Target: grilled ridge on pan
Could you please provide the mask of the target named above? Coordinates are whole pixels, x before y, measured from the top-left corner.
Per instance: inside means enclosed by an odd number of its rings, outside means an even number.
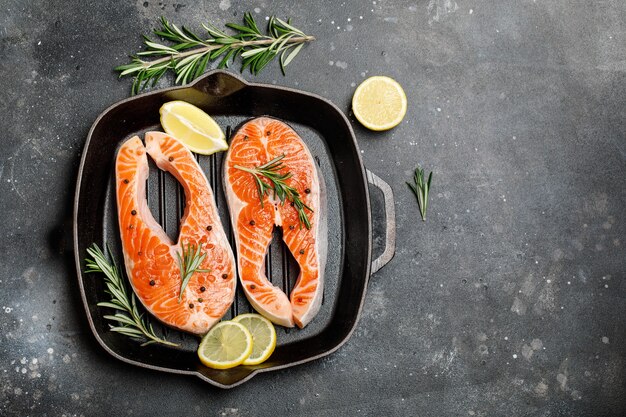
[[[308,148],[295,131],[282,121],[268,117],[259,117],[244,123],[233,136],[224,164],[224,184],[238,256],[238,266],[240,281],[244,292],[255,310],[277,324],[287,327],[304,327],[313,319],[319,310],[322,302],[327,238],[326,197],[323,179]],[[303,203],[312,209],[304,211],[310,221],[310,229],[304,226],[295,207],[289,201],[281,202],[271,191],[261,197],[254,176],[238,166],[252,169],[284,154],[280,174],[292,174],[284,182],[297,191]],[[290,295],[273,285],[265,274],[265,261],[267,252],[273,236],[274,227],[282,227],[284,242],[300,267],[300,274]],[[270,183],[267,178],[261,178],[266,183]]]
[[[116,181],[118,218],[126,271],[135,294],[150,313],[168,326],[196,334],[204,334],[227,312],[234,299],[236,284],[236,266],[233,253],[219,218],[213,192],[205,175],[191,152],[177,140],[163,132],[148,132],[145,136],[145,147],[139,137],[135,136],[123,143],[116,157]],[[172,242],[148,209],[145,186],[149,171],[147,154],[153,159],[159,168],[172,174],[182,184],[186,199],[185,211],[181,220],[178,242]],[[206,256],[200,266],[205,272],[195,272],[181,294],[181,274],[178,257],[188,245],[199,247],[200,243]]]

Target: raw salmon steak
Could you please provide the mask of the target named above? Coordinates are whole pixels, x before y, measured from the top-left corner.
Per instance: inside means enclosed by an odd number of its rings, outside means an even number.
[[[261,117],[249,121],[242,126],[233,137],[224,166],[224,181],[237,250],[240,281],[248,300],[257,311],[275,323],[287,327],[293,327],[294,323],[302,328],[308,324],[319,311],[323,293],[323,278],[326,254],[326,215],[324,183],[311,154],[304,142],[293,129],[281,121],[266,117]],[[283,154],[281,174],[292,173],[291,177],[285,180],[288,186],[295,188],[304,204],[312,210],[305,210],[311,225],[310,229],[303,226],[296,207],[287,200],[283,204],[271,191],[260,198],[255,178],[252,174],[237,167],[255,168],[262,165]],[[265,257],[276,227],[282,227],[283,240],[300,267],[300,274],[289,297],[279,288],[273,285],[265,274]],[[266,177],[259,178],[267,184],[272,184]]]
[[[145,139],[146,145],[136,136],[126,141],[118,151],[116,163],[116,176],[118,216],[126,270],[134,292],[148,311],[162,322],[172,327],[196,334],[204,334],[224,315],[233,302],[236,286],[236,267],[234,256],[218,216],[214,196],[206,177],[191,152],[175,139],[161,132],[147,132]],[[185,210],[180,225],[178,242],[173,242],[153,217],[148,207],[145,188],[149,172],[147,153],[160,169],[168,171],[180,182],[184,189],[186,200]],[[200,268],[209,272],[194,272],[181,295],[181,273],[177,255],[190,245],[197,248],[201,244],[201,251],[206,254]]]

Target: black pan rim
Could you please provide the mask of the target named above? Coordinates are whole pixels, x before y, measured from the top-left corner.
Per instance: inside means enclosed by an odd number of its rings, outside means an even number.
[[[226,70],[216,69],[208,72],[187,85],[170,87],[149,92],[118,101],[109,106],[99,114],[89,130],[82,152],[78,173],[74,198],[72,236],[76,270],[80,293],[82,301],[90,328],[96,339],[106,352],[120,361],[144,368],[169,373],[185,375],[193,375],[214,386],[225,389],[230,389],[242,384],[258,374],[287,368],[316,360],[329,355],[336,351],[348,341],[354,332],[361,315],[371,272],[372,252],[372,239],[371,234],[372,226],[370,197],[366,172],[353,129],[349,121],[341,109],[329,100],[316,94],[292,88],[261,83],[249,82],[239,75]],[[160,94],[170,91],[180,90],[194,87],[205,79],[220,74],[236,79],[247,87],[258,87],[279,90],[307,96],[325,103],[338,113],[347,127],[358,158],[360,171],[365,193],[367,219],[369,234],[368,238],[366,268],[363,283],[364,288],[353,325],[344,338],[332,348],[324,352],[305,359],[271,367],[254,369],[247,376],[232,384],[226,385],[209,378],[196,370],[182,370],[151,365],[127,358],[113,351],[101,338],[95,327],[90,311],[83,284],[83,275],[79,250],[78,225],[78,214],[80,199],[80,191],[87,154],[94,130],[104,116],[116,107],[139,98]]]

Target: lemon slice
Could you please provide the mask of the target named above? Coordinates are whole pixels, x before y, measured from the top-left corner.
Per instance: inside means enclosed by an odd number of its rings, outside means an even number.
[[[380,131],[391,129],[399,124],[405,116],[407,108],[407,101],[406,96],[400,84],[391,78],[384,76],[373,76],[362,82],[357,88],[353,96],[352,103],[353,112],[356,118],[367,128],[371,130]]]
[[[179,101],[171,101],[163,104],[159,111],[161,116],[160,121],[165,132],[179,140],[192,151],[201,154],[208,155],[228,149],[228,145],[225,140],[225,136],[218,124],[207,114],[203,111],[195,106],[186,102],[177,100]]]
[[[275,329],[272,323],[261,315],[249,313],[237,316],[232,321],[242,324],[248,329],[252,336],[253,340],[253,347],[252,352],[248,358],[242,363],[245,365],[256,365],[262,363],[270,357],[276,346],[277,339]]]
[[[216,369],[228,369],[242,364],[250,355],[252,351],[253,343],[252,336],[245,326],[239,323],[231,321],[225,321],[217,324],[203,337],[198,349],[198,355],[202,363],[207,366]]]

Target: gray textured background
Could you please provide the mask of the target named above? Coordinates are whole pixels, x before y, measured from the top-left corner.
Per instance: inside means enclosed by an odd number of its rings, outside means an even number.
[[[0,1],[0,130],[2,134],[0,165],[0,207],[3,238],[0,242],[0,415],[128,415],[159,414],[239,416],[275,415],[566,416],[617,416],[626,414],[626,259],[626,160],[626,3],[622,0],[459,0],[308,2],[251,1],[247,6],[225,0],[200,4],[150,1]],[[292,17],[295,25],[318,38],[292,63],[285,78],[274,64],[255,80],[300,88],[326,96],[347,112],[354,87],[369,75],[384,74],[398,79],[406,90],[410,107],[402,125],[388,133],[372,133],[354,124],[366,166],[392,185],[397,197],[398,248],[395,260],[372,279],[360,323],[352,339],[340,351],[318,362],[257,377],[235,390],[219,391],[193,378],[168,375],[131,367],[111,358],[95,343],[86,323],[77,290],[68,225],[79,157],[89,126],[106,106],[129,95],[130,80],[117,81],[111,67],[123,63],[161,14],[198,30],[201,22],[238,21],[247,9],[263,20],[269,14]],[[418,210],[404,183],[418,161],[435,172],[428,222],[418,221]]]

